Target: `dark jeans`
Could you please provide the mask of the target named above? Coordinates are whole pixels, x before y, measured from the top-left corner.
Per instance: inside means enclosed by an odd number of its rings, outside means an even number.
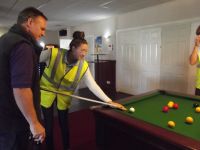
[[[54,150],[53,133],[53,121],[54,117],[53,112],[53,105],[49,108],[42,107],[42,111],[44,116],[44,124],[46,132],[46,149],[49,150]],[[70,149],[69,148],[69,135],[68,118],[68,110],[58,110],[58,116],[60,128],[61,128],[62,140],[64,150]]]
[[[200,96],[200,89],[197,89],[196,87],[195,91],[195,95],[196,95]]]
[[[10,132],[0,132],[0,150],[28,150],[29,144],[29,138],[28,140],[29,135],[29,131],[24,131],[20,132],[16,132],[18,133]]]
[[[28,129],[27,131],[15,132],[17,133],[13,132],[0,132],[0,150],[40,150],[41,144],[36,144],[33,140],[29,140],[30,132]]]

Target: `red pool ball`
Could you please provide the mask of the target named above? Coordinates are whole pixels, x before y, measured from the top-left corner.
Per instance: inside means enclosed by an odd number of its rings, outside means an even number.
[[[174,109],[178,109],[179,105],[176,103],[174,103],[173,107]]]
[[[164,112],[168,112],[169,111],[169,107],[168,106],[164,106],[162,110]]]

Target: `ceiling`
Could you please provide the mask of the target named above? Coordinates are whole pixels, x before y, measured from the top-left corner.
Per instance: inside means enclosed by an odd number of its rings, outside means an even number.
[[[74,26],[84,24],[90,22],[108,18],[109,17],[136,10],[149,7],[170,1],[172,0],[0,0],[0,26],[10,27],[14,23],[16,22],[16,19],[19,12],[26,7],[33,6],[41,10],[48,18],[48,29],[60,29],[64,27]]]

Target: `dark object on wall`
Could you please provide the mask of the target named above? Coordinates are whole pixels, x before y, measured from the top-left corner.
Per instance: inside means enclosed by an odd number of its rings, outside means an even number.
[[[98,60],[95,64],[95,79],[97,83],[108,96],[112,95],[116,93],[116,61],[114,60],[100,60],[100,61]]]
[[[64,29],[62,30],[59,31],[59,36],[67,36],[67,30]]]

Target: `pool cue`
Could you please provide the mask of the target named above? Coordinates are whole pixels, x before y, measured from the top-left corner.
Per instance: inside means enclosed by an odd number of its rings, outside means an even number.
[[[86,98],[79,96],[75,95],[71,94],[73,95],[63,93],[58,91],[54,91],[47,89],[41,88],[41,90],[42,90],[56,94],[59,94],[65,96],[70,96],[74,98],[76,98],[82,100],[91,102],[101,104],[110,106],[115,107],[114,105],[108,103],[95,100],[94,99]]]

